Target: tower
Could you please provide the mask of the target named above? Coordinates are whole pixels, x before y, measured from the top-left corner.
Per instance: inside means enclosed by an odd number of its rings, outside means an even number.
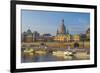
[[[30,43],[33,42],[33,34],[29,28],[25,33],[24,31],[24,42]]]
[[[57,28],[57,32],[56,35],[59,35],[59,32]]]
[[[57,35],[65,35],[66,33],[66,28],[64,24],[64,19],[63,19],[59,28],[58,30],[57,28]]]
[[[57,29],[56,35],[54,39],[56,41],[66,42],[70,41],[70,39],[69,30],[66,31],[66,28],[64,24],[64,18],[61,22],[59,29]]]
[[[60,26],[59,33],[62,34],[66,34],[66,28],[64,24],[64,20],[63,18],[61,25]]]

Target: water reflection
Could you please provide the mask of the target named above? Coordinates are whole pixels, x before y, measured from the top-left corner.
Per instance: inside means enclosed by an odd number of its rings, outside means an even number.
[[[47,54],[43,55],[38,55],[30,56],[26,56],[22,57],[21,63],[22,61],[22,63],[29,62],[42,62],[55,61],[65,61],[70,60],[74,60],[78,59],[74,56],[55,56],[51,54]]]
[[[43,49],[39,50],[27,49],[23,49],[21,52],[21,61],[22,63],[35,62],[43,62],[56,61],[63,61],[76,60],[89,60],[90,56],[89,52],[88,54],[87,51],[85,51],[81,49],[78,50],[80,51],[72,52],[64,50],[60,51],[49,51],[51,50],[48,51]],[[72,51],[76,49],[71,49]]]

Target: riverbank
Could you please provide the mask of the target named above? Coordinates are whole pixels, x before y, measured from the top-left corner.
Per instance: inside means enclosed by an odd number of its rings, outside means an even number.
[[[42,44],[40,43],[44,43],[46,46],[56,48],[66,48],[68,44],[70,47],[70,48],[74,48],[74,46],[75,42],[40,42],[26,43],[22,42],[21,46],[22,44],[22,48],[25,47],[30,47],[37,46],[38,47]],[[78,48],[90,48],[90,42],[89,41],[85,41],[83,42],[76,42],[79,44]]]
[[[63,51],[54,51],[50,52],[43,50],[35,50],[30,49],[22,51],[22,57],[32,57],[32,58],[36,56],[37,54],[38,56],[45,55],[43,56],[48,55],[49,55],[61,58],[66,58],[64,59],[69,58],[70,58],[70,59],[74,57],[77,59],[75,60],[88,59],[90,58],[90,54],[89,54],[85,51],[83,52],[79,51],[75,52]]]

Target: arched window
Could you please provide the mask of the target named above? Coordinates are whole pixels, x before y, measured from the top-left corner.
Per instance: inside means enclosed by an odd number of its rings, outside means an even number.
[[[79,43],[75,42],[74,44],[74,48],[78,48],[79,47]]]

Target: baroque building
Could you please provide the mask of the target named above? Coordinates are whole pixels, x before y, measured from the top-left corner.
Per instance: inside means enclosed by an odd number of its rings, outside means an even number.
[[[71,37],[70,36],[68,28],[66,32],[66,27],[64,23],[64,19],[63,19],[59,28],[58,30],[57,28],[57,32],[55,38],[54,36],[54,41],[67,42],[69,42]]]
[[[34,42],[38,41],[40,34],[36,31],[34,31],[33,34],[33,40]]]
[[[86,40],[89,41],[90,41],[90,29],[89,27],[86,31]]]
[[[22,33],[21,38],[22,42],[29,43],[36,42],[40,42],[38,41],[42,42],[53,41],[53,36],[51,34],[47,33],[46,33],[42,35],[41,35],[36,31],[33,32],[33,34],[29,28],[27,31]]]
[[[78,34],[74,34],[72,37],[72,41],[77,42],[81,41],[80,40],[80,35]]]
[[[59,28],[58,30],[57,28],[57,35],[65,35],[66,33],[66,28],[64,24],[64,19],[63,19]],[[69,32],[68,31],[68,33],[69,33]]]
[[[23,32],[23,36],[22,39],[23,37],[22,42],[26,42],[29,43],[33,42],[33,34],[29,28],[26,32]]]

